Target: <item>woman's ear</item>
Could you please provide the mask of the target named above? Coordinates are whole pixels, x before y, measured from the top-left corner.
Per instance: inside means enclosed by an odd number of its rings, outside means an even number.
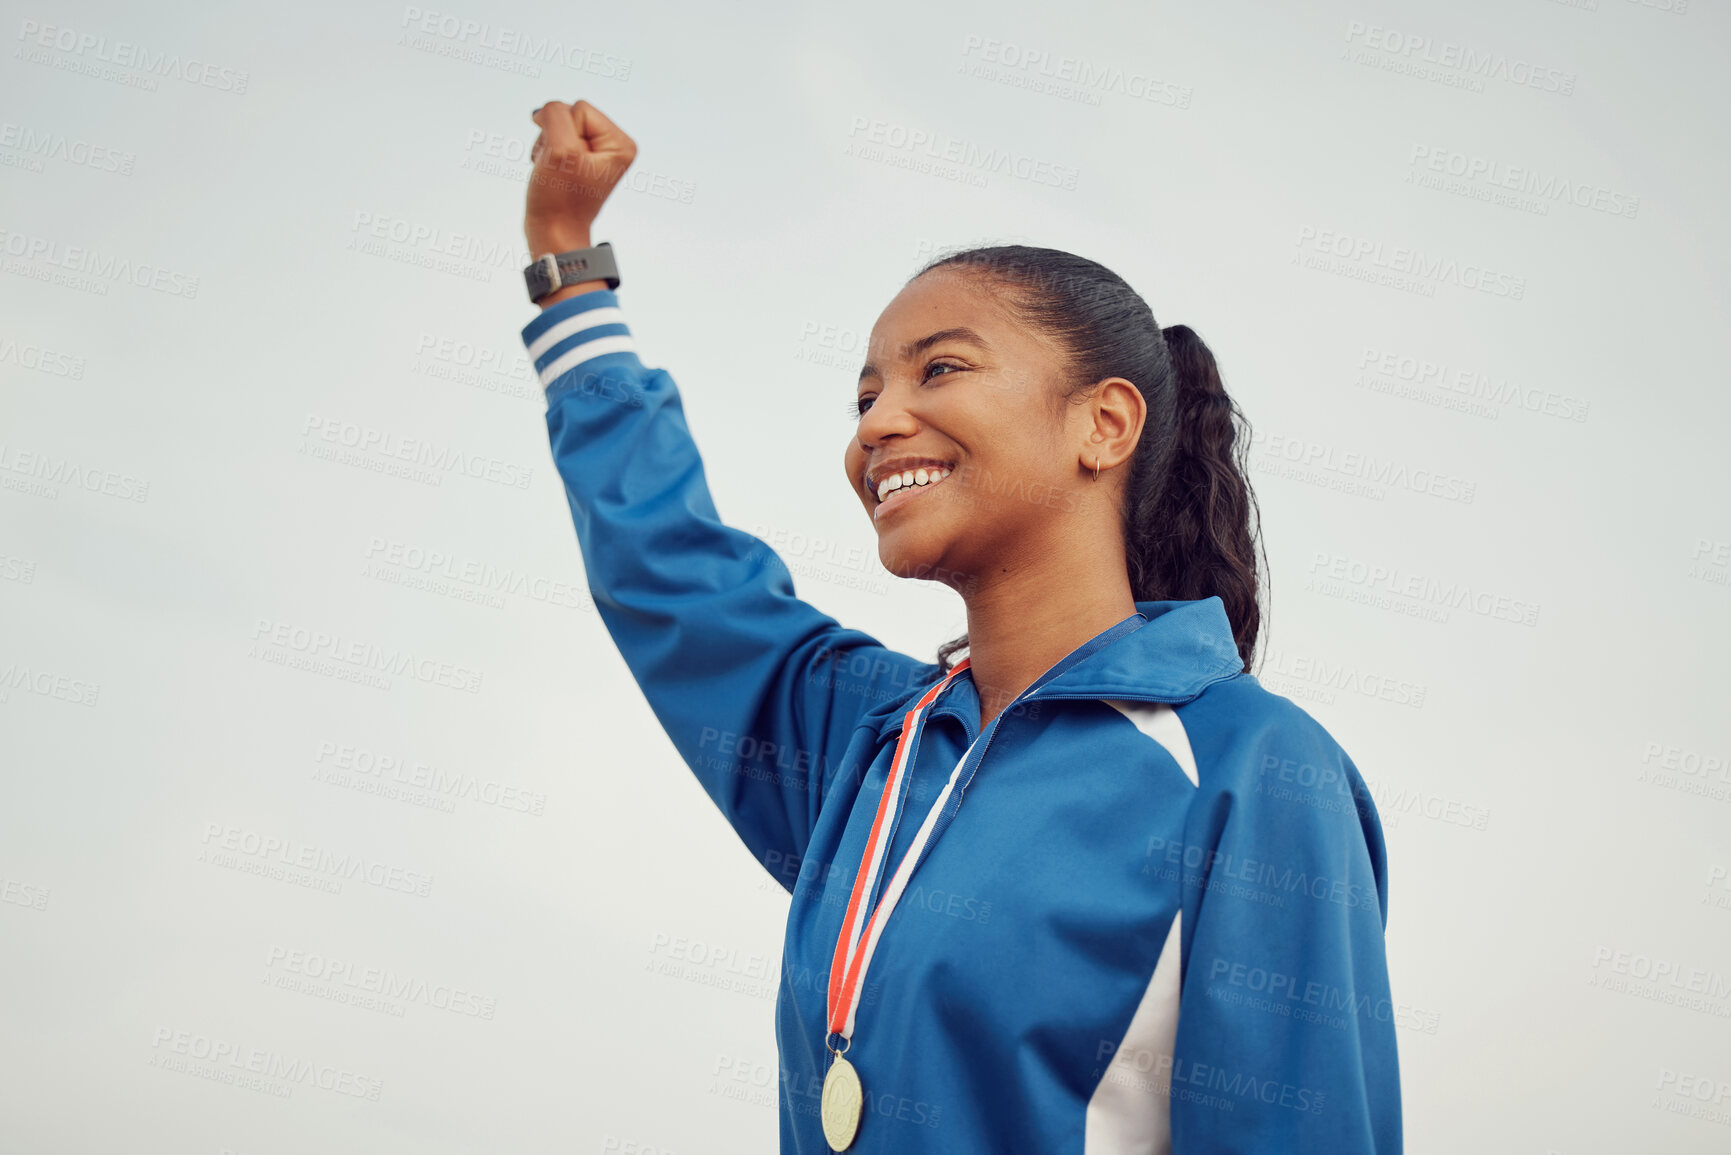
[[[1085,409],[1087,415],[1086,442],[1081,455],[1081,466],[1092,474],[1097,460],[1099,470],[1104,471],[1128,461],[1134,453],[1146,416],[1146,401],[1134,384],[1121,376],[1104,379],[1097,387]]]

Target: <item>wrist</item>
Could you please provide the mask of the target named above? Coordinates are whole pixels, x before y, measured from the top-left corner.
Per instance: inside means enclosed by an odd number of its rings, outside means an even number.
[[[538,230],[528,234],[530,257],[535,260],[548,253],[556,255],[568,252],[595,247],[589,230]],[[606,279],[597,278],[563,285],[535,302],[543,310],[566,299],[591,291],[609,289]]]
[[[541,298],[536,304],[543,310],[568,298],[599,289],[603,290],[609,288],[605,280],[592,280],[570,285],[566,285]]]
[[[589,230],[580,231],[538,231],[530,233],[527,238],[530,260],[536,259],[546,252],[557,254],[587,248],[594,247]]]

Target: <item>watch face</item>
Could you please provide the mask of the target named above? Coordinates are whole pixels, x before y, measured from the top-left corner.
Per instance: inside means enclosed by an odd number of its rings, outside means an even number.
[[[525,268],[525,279],[528,292],[532,302],[537,301],[552,291],[552,282],[548,275],[545,262],[538,261]]]

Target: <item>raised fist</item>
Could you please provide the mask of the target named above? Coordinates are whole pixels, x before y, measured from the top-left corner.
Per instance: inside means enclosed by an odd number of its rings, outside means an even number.
[[[579,100],[571,105],[551,100],[532,115],[541,130],[531,150],[532,169],[526,199],[525,234],[531,258],[545,252],[559,252],[590,246],[591,226],[603,203],[636,157],[637,144],[587,100]]]

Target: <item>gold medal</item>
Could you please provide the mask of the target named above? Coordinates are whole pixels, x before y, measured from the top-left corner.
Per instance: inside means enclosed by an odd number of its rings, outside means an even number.
[[[852,1142],[857,1132],[863,1097],[861,1085],[855,1068],[838,1053],[825,1078],[821,1098],[821,1122],[827,1141],[834,1152],[844,1151]]]

